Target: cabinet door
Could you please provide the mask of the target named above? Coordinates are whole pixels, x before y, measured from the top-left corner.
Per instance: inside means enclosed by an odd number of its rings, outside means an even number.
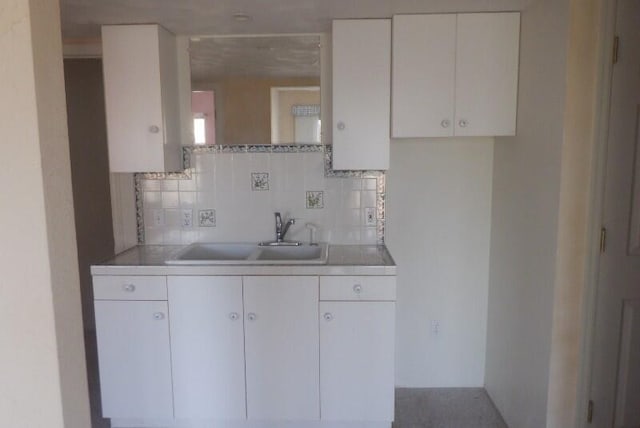
[[[440,15],[396,15],[393,19],[393,53],[392,116],[392,136],[396,138],[453,136],[455,72],[456,14],[442,14]]]
[[[167,303],[162,301],[95,301],[95,313],[103,416],[110,418],[173,418],[173,411],[168,316]]]
[[[395,303],[391,302],[320,302],[320,354],[321,416],[322,420],[392,421],[394,417],[394,345]]]
[[[169,306],[171,315],[170,323],[175,410],[175,418],[246,419],[245,396],[244,355],[242,284],[241,277],[221,277],[191,276],[189,277],[168,277]]]
[[[391,21],[387,19],[369,19],[365,20],[338,20],[333,22],[332,46],[333,56],[333,168],[339,170],[387,170],[389,165],[390,123]]]
[[[157,25],[110,25],[102,27],[102,45],[109,160],[111,172],[145,172],[174,171],[180,168],[181,143],[179,134],[180,118],[178,99],[177,50],[175,36]]]
[[[245,330],[247,404],[248,419],[319,420],[319,386],[318,277],[244,277]]]
[[[472,14],[458,14],[457,21],[456,77],[456,111],[455,134],[459,136],[490,136],[515,135],[517,102],[519,47],[519,29],[520,17],[519,13],[476,13]]]

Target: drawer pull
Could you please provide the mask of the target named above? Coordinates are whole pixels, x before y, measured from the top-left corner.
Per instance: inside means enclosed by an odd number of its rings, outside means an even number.
[[[134,284],[126,284],[124,285],[123,286],[123,290],[126,292],[134,292],[136,288]]]
[[[361,294],[362,290],[362,285],[360,284],[355,284],[353,287],[353,291],[357,294]]]
[[[324,313],[323,317],[325,321],[327,321],[328,322],[333,320],[333,316],[332,314],[327,312],[328,313]]]
[[[165,314],[161,312],[157,312],[153,314],[153,318],[156,320],[163,320],[165,318]]]

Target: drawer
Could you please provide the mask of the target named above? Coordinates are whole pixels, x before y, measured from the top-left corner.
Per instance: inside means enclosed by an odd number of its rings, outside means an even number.
[[[94,275],[93,280],[94,300],[167,300],[167,288],[165,276],[110,276]]]
[[[396,276],[320,276],[320,300],[329,301],[396,301]]]

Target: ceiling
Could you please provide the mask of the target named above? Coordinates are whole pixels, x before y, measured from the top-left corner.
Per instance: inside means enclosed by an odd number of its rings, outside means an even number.
[[[403,13],[438,13],[442,12],[520,10],[533,0],[60,0],[63,39],[97,39],[100,35],[100,24],[140,23],[159,23],[176,35],[247,34],[256,33],[316,33],[329,31],[331,20],[337,18],[382,18]],[[239,22],[233,19],[234,13],[243,13],[251,16],[247,22]]]
[[[206,82],[222,76],[303,77],[319,77],[320,73],[320,36],[305,35],[303,36],[271,37],[242,37],[206,38],[196,41],[191,41],[190,50],[192,82]]]

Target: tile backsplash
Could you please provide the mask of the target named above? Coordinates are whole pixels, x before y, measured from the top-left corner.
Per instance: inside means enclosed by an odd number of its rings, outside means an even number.
[[[384,174],[380,172],[332,171],[330,167],[330,146],[211,146],[211,147],[185,147],[185,172],[173,174],[136,174],[139,242],[146,244],[188,244],[194,242],[254,242],[274,239],[274,211],[282,212],[283,219],[296,218],[296,223],[289,230],[286,239],[309,242],[309,230],[304,226],[310,222],[317,227],[316,240],[336,244],[374,244],[383,242],[384,224]],[[372,223],[370,218],[372,210],[376,213],[376,221]]]

